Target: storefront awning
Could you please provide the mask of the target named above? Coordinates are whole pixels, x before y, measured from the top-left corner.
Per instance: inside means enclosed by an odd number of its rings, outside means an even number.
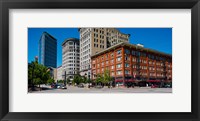
[[[160,82],[160,80],[149,80],[146,82]]]
[[[115,80],[115,82],[136,82],[136,80],[130,79],[126,80],[122,81],[124,80]]]
[[[115,80],[115,82],[123,82],[123,80]]]
[[[127,80],[124,81],[126,82],[135,82],[135,80],[131,79]]]

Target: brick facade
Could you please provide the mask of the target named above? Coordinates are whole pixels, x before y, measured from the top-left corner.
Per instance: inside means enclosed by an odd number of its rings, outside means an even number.
[[[165,81],[171,82],[172,80],[172,57],[170,54],[166,54],[161,52],[131,44],[123,42],[121,43],[120,43],[115,46],[109,48],[96,54],[91,57],[92,61],[91,60],[92,68],[92,77],[93,81],[95,79],[97,74],[102,74],[105,70],[106,69],[110,70],[110,75],[114,78],[115,82],[127,82],[144,81],[148,82]]]

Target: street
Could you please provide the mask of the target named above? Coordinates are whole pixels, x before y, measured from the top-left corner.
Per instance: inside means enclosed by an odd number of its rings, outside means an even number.
[[[100,89],[96,88],[80,88],[72,86],[67,86],[67,89],[53,89],[38,91],[28,92],[31,93],[172,93],[172,88],[159,88],[143,87],[139,87],[129,88],[123,87],[115,88],[109,89],[111,88],[105,87]]]

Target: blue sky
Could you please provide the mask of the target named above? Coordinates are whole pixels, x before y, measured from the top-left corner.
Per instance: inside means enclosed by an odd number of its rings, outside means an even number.
[[[172,54],[172,28],[118,28],[122,33],[131,34],[130,39],[130,43],[134,44],[138,44],[139,43],[144,45],[144,47],[149,48],[163,52],[170,54]],[[79,33],[77,28],[29,28],[28,31],[28,62],[30,62],[34,60],[34,57],[39,55],[38,48],[38,42],[43,32],[45,31],[47,32],[57,39],[57,67],[61,65],[62,63],[62,47],[61,45],[64,40],[72,37],[79,38]]]

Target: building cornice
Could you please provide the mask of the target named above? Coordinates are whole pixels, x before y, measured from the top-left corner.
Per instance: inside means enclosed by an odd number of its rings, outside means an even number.
[[[102,54],[110,51],[119,47],[128,46],[126,47],[135,48],[138,50],[143,50],[147,52],[151,52],[156,54],[160,54],[166,56],[170,56],[171,58],[172,55],[167,53],[161,52],[160,51],[148,48],[138,46],[138,45],[127,43],[129,42],[121,42],[108,48],[93,55],[91,55],[91,58],[98,56]]]

